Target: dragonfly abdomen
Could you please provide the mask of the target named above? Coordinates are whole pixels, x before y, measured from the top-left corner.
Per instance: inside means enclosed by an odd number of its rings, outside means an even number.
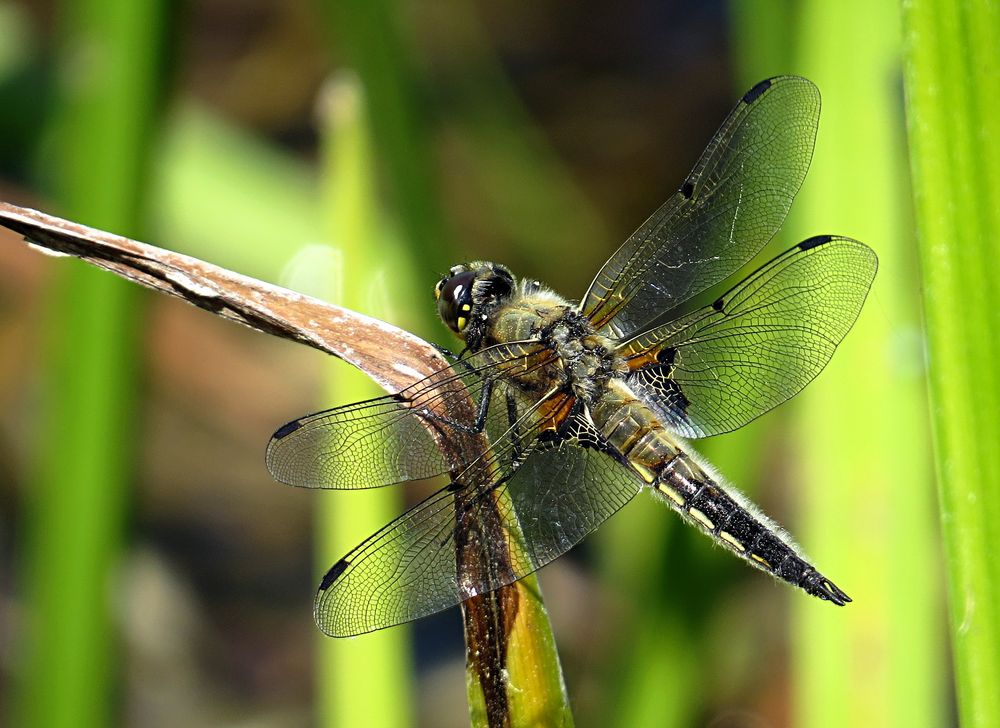
[[[650,484],[657,493],[665,497],[668,503],[717,542],[758,568],[815,596],[842,606],[851,600],[843,591],[824,576],[808,561],[781,530],[743,498],[730,493],[685,452],[675,450],[675,454],[665,461]]]
[[[680,444],[660,423],[655,413],[620,380],[612,380],[601,398],[591,407],[592,418],[607,440],[624,456],[650,487],[688,520],[718,543],[760,569],[803,589],[808,593],[839,605],[851,601],[849,597],[813,567],[782,531],[740,495],[729,492],[696,461],[681,449]]]

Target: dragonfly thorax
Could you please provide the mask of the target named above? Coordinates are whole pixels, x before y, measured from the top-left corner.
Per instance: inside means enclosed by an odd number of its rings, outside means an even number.
[[[623,375],[627,370],[623,360],[617,353],[611,340],[595,331],[587,318],[573,309],[567,309],[559,319],[541,331],[541,339],[546,342],[559,354],[559,362],[566,376],[567,383],[577,397],[589,406],[598,397],[611,377]]]
[[[589,406],[601,393],[611,377],[625,375],[627,368],[611,340],[597,332],[587,317],[580,313],[575,306],[533,281],[523,282],[519,291],[497,308],[485,323],[487,328],[481,341],[482,346],[527,341],[538,342],[555,355],[548,364],[531,369],[523,374],[510,374],[524,391],[530,391],[540,396],[557,388],[571,393]]]

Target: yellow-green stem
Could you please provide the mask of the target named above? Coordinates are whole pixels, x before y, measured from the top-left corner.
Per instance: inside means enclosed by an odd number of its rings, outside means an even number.
[[[387,288],[378,284],[385,276],[385,261],[400,256],[379,234],[372,154],[363,90],[356,78],[344,76],[328,84],[320,103],[324,140],[322,206],[328,232],[328,301],[378,317],[392,318]],[[320,636],[317,692],[321,725],[334,727],[360,725],[405,726],[413,724],[410,629],[402,626],[348,640],[337,640]],[[404,508],[399,488],[316,494],[324,498],[317,516],[319,570],[323,570],[398,514]],[[382,393],[364,374],[339,362],[330,362],[326,394],[330,403],[344,403],[371,398]]]
[[[908,0],[903,3],[906,98],[914,197],[923,279],[923,299],[927,333],[929,388],[941,518],[948,578],[952,643],[961,724],[971,728],[1000,725],[1000,563],[992,552],[1000,536],[1000,380],[997,375],[1000,356],[1000,281],[996,273],[997,232],[1000,227],[1000,65],[996,62],[1000,40],[1000,7],[992,0]]]
[[[47,304],[39,427],[34,434],[34,469],[26,490],[25,629],[18,635],[23,669],[14,693],[12,726],[103,726],[116,722],[121,661],[112,616],[132,476],[137,355],[135,344],[143,297],[132,285],[80,264],[66,262],[55,278]],[[140,231],[149,142],[159,108],[164,3],[84,0],[61,3],[58,63],[59,87],[41,167],[64,214],[75,219],[135,236]]]
[[[794,599],[795,715],[802,726],[878,725],[883,726],[935,725],[943,719],[940,576],[929,457],[929,436],[923,399],[921,350],[913,238],[909,223],[899,86],[899,25],[897,5],[889,0],[806,1],[797,20],[797,62],[793,70],[815,81],[823,93],[823,111],[812,169],[796,204],[793,226],[799,237],[820,233],[844,233],[872,245],[881,264],[865,309],[828,367],[802,397],[797,439],[801,540],[819,568],[845,589],[855,601],[841,610],[816,600]]]

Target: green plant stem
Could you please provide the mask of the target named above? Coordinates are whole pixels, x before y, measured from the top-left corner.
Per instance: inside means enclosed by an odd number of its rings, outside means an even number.
[[[44,394],[35,439],[35,467],[26,496],[28,517],[25,556],[26,631],[21,635],[24,667],[13,702],[13,726],[103,726],[116,722],[115,687],[120,667],[111,615],[111,601],[123,538],[132,471],[137,327],[141,310],[141,294],[131,285],[79,264],[68,264],[59,272],[49,296],[45,330],[48,342],[42,372]],[[86,0],[60,3],[59,67],[60,82],[45,165],[61,208],[75,219],[134,235],[139,230],[148,146],[159,104],[164,3]]]
[[[342,42],[367,94],[369,124],[380,151],[378,162],[385,169],[390,194],[408,243],[416,259],[443,270],[452,264],[442,254],[450,249],[438,198],[425,118],[411,52],[401,28],[401,3],[396,0],[325,0],[320,3],[330,35]]]
[[[342,77],[329,84],[321,101],[324,146],[323,161],[323,204],[332,254],[328,301],[386,319],[391,305],[384,285],[384,260],[398,257],[401,251],[391,248],[378,233],[372,149],[362,88],[355,78]],[[409,628],[404,626],[371,634],[355,640],[335,640],[320,636],[318,685],[320,724],[332,726],[370,725],[403,726],[412,724]],[[324,570],[351,548],[396,516],[403,508],[400,488],[327,494],[317,516],[319,567]],[[338,362],[330,364],[327,382],[330,402],[341,403],[363,400],[382,394],[363,373]],[[415,272],[403,270],[399,274],[412,277]]]
[[[940,629],[939,564],[922,382],[916,268],[906,205],[907,194],[898,85],[899,11],[893,2],[807,0],[798,19],[796,72],[811,78],[823,92],[823,111],[812,169],[795,206],[793,227],[800,237],[820,233],[844,233],[869,243],[879,255],[880,268],[864,310],[825,372],[802,394],[797,442],[801,538],[817,566],[850,594],[855,601],[841,610],[813,599],[793,599],[796,715],[801,726],[875,725],[888,726],[935,725],[943,720],[944,704]]]
[[[1000,726],[1000,562],[992,552],[1000,537],[1000,383],[997,376],[1000,353],[1000,289],[996,269],[996,237],[1000,222],[1000,79],[996,56],[1000,41],[1000,7],[993,1],[908,0],[903,4],[907,116],[927,332],[929,385],[942,529],[944,535],[957,696],[962,725],[973,727]]]

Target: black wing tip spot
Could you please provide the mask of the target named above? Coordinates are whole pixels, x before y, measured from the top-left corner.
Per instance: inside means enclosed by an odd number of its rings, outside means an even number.
[[[346,559],[341,559],[330,568],[324,576],[319,587],[319,591],[326,591],[344,572],[351,563]]]
[[[682,185],[680,189],[680,193],[687,199],[691,199],[694,189],[693,183],[689,181],[685,181]]]
[[[283,438],[301,428],[302,424],[301,420],[296,420],[289,422],[279,428],[273,435],[273,439],[278,440]]]
[[[750,105],[757,101],[773,84],[773,79],[766,79],[759,82],[746,92],[742,98],[743,103]]]
[[[805,251],[831,242],[835,237],[831,235],[819,235],[810,238],[798,244],[798,249]]]

